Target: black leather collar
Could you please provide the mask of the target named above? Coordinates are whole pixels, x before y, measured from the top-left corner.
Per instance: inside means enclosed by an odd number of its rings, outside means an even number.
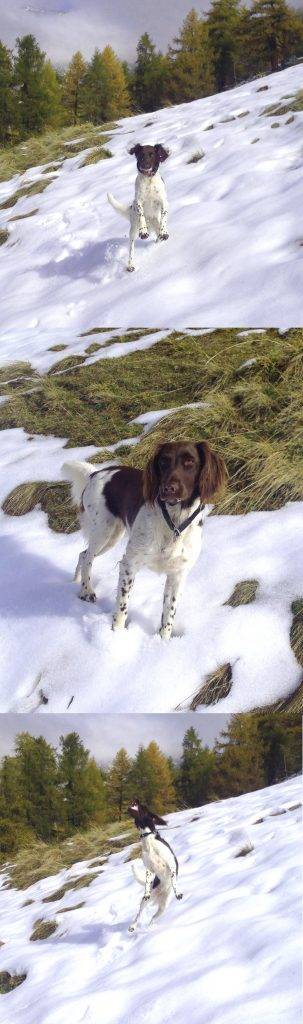
[[[197,517],[202,512],[205,507],[203,504],[200,504],[196,510],[181,523],[178,528],[172,521],[165,503],[159,496],[158,498],[158,503],[164,518],[167,524],[173,533],[174,534],[174,538],[176,541],[185,530]]]

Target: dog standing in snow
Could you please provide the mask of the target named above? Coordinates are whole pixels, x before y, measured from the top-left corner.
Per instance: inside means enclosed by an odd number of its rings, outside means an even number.
[[[201,547],[203,522],[210,509],[204,502],[212,502],[226,481],[226,469],[222,458],[212,450],[207,442],[180,441],[159,444],[143,471],[128,466],[110,465],[99,468],[88,463],[74,462],[64,464],[63,473],[72,483],[73,500],[79,505],[82,529],[88,540],[88,547],[80,553],[74,580],[81,581],[80,598],[86,601],[96,601],[96,596],[90,583],[93,559],[113,547],[126,530],[129,536],[126,552],[120,564],[118,592],[113,624],[114,631],[126,626],[129,599],[136,573],[145,566],[157,573],[166,575],[160,637],[170,639],[176,610],[177,599],[187,574],[198,558]]]
[[[131,206],[125,206],[118,201],[108,192],[108,200],[115,210],[130,221],[129,256],[127,267],[128,271],[135,271],[134,257],[135,241],[138,236],[143,239],[148,238],[150,230],[155,232],[157,241],[168,239],[167,219],[168,209],[165,185],[159,171],[159,165],[168,158],[169,152],[161,143],[151,146],[137,144],[128,152],[136,157],[138,173],[135,185],[135,197]]]
[[[141,900],[138,912],[134,920],[129,927],[129,931],[134,931],[146,903],[151,900],[158,908],[152,918],[152,922],[164,913],[173,890],[177,900],[182,900],[183,894],[177,891],[178,862],[173,851],[167,842],[161,837],[155,825],[167,825],[166,821],[135,800],[128,809],[140,834],[142,846],[142,859],[145,871],[135,862],[132,866],[133,873],[137,881],[144,886],[144,894]]]

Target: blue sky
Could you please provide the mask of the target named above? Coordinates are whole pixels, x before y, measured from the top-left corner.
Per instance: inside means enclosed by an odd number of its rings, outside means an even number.
[[[15,734],[22,731],[27,731],[34,736],[43,735],[47,741],[57,747],[60,735],[74,730],[78,732],[83,742],[100,763],[106,764],[123,745],[130,754],[134,755],[140,744],[147,745],[151,740],[155,740],[167,755],[178,756],[181,750],[182,740],[186,729],[193,725],[205,745],[211,747],[222,728],[226,728],[228,716],[220,714],[184,714],[165,714],[101,715],[85,714],[75,715],[46,714],[38,716],[19,714],[0,714],[0,757],[13,751]]]

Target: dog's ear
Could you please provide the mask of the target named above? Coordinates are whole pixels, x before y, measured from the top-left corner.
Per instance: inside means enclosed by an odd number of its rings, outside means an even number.
[[[160,162],[164,162],[169,157],[170,153],[167,147],[164,147],[163,144],[156,144],[155,147],[156,153],[158,158]]]
[[[228,477],[227,470],[224,461],[221,456],[215,453],[210,447],[207,441],[197,443],[197,449],[199,454],[201,469],[198,483],[201,500],[205,502],[211,501],[218,497],[226,484]]]
[[[152,812],[151,817],[152,815],[153,822],[158,825],[168,826],[167,825],[167,821]]]
[[[159,444],[154,451],[153,455],[148,461],[143,473],[143,492],[144,500],[150,504],[154,504],[158,493],[160,480],[159,481],[158,458],[163,445]]]
[[[128,151],[130,155],[135,155],[137,159],[139,154],[139,153],[142,148],[141,144],[136,144],[135,146],[131,147]]]

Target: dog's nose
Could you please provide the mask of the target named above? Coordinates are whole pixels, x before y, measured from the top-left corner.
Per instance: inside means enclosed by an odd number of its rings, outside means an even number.
[[[171,495],[175,496],[177,493],[179,489],[179,483],[180,482],[175,479],[171,479],[171,480],[167,482],[163,489],[164,495]]]

